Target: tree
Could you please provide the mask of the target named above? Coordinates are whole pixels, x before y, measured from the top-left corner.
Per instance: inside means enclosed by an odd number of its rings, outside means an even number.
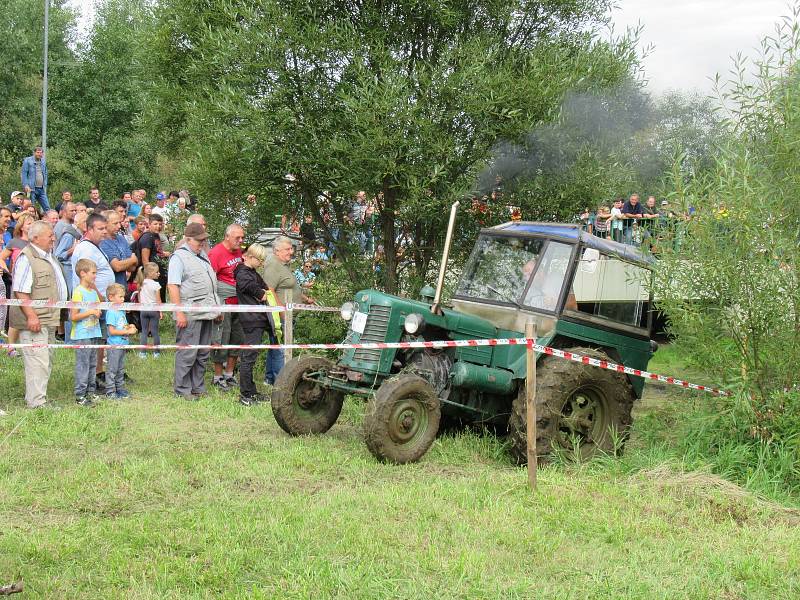
[[[743,478],[751,479],[756,464],[770,483],[781,480],[797,488],[797,433],[800,428],[797,364],[800,360],[800,282],[798,278],[800,215],[797,199],[800,128],[800,85],[797,77],[800,48],[799,10],[796,6],[793,18],[782,22],[773,36],[764,40],[755,80],[749,79],[741,62],[737,65],[740,76],[723,87],[720,105],[729,112],[724,124],[728,133],[716,148],[712,168],[706,173],[687,173],[676,167],[676,199],[698,211],[679,247],[666,249],[660,257],[656,292],[671,324],[671,329],[687,355],[736,392],[733,397],[721,399],[702,423],[712,453],[735,442],[741,463],[733,466]]]
[[[609,9],[606,0],[549,2],[531,0],[420,2],[411,0],[388,2],[271,0],[216,2],[193,0],[167,0],[160,11],[157,41],[151,49],[160,75],[152,122],[157,129],[182,140],[187,174],[204,196],[227,204],[254,191],[262,198],[262,215],[288,211],[285,175],[294,176],[289,195],[300,209],[317,214],[326,203],[339,225],[343,224],[353,196],[359,189],[378,199],[380,239],[385,251],[386,289],[397,289],[397,233],[411,231],[409,252],[423,277],[443,236],[448,204],[470,191],[498,140],[518,140],[540,123],[552,120],[567,90],[583,91],[612,86],[628,78],[636,59],[629,40],[602,42],[592,33]],[[353,281],[364,281],[358,258],[340,241],[340,252]],[[334,233],[328,224],[320,223],[329,238]]]
[[[155,140],[144,127],[141,118],[148,100],[145,85],[148,70],[143,58],[145,46],[150,38],[153,21],[149,0],[104,0],[97,8],[95,23],[86,42],[77,47],[72,67],[54,82],[52,96],[58,114],[53,123],[52,142],[58,146],[61,160],[50,177],[64,186],[83,191],[96,184],[106,195],[117,194],[135,187],[153,188],[158,178],[157,153],[158,147]]]
[[[3,41],[3,50],[0,54],[0,184],[3,190],[19,189],[20,185],[20,168],[23,157],[30,155],[35,145],[41,144],[41,134],[44,24],[43,3],[31,3],[24,0],[6,0],[0,4],[0,37]],[[49,69],[51,78],[57,80],[68,64],[72,56],[67,45],[73,37],[74,17],[65,7],[66,0],[52,1],[49,16]]]

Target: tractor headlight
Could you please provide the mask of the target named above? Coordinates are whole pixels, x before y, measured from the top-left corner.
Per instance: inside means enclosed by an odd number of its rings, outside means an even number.
[[[355,303],[348,301],[343,304],[340,308],[340,314],[342,318],[346,321],[350,321],[356,311],[357,307]]]
[[[407,333],[412,334],[417,334],[421,332],[425,326],[425,322],[423,316],[417,313],[413,313],[405,317],[404,328]]]

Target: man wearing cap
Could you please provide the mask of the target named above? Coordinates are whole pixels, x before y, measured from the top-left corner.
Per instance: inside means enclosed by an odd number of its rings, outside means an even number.
[[[156,214],[161,216],[164,220],[165,224],[169,219],[169,211],[165,204],[166,195],[162,192],[158,192],[156,196],[156,206],[154,206],[152,210],[152,214]]]
[[[67,286],[60,265],[52,255],[54,238],[51,226],[43,221],[36,221],[30,227],[28,234],[30,242],[21,252],[14,266],[12,291],[17,299],[67,301]],[[26,344],[44,344],[53,343],[59,322],[60,308],[38,308],[12,306],[9,311],[10,325],[20,331],[19,342]],[[22,350],[25,373],[25,398],[28,408],[34,409],[48,406],[46,396],[48,383],[53,364],[53,350],[46,348],[26,348]]]
[[[204,227],[195,223],[188,224],[184,232],[186,242],[174,252],[169,261],[167,287],[170,302],[176,304],[208,306],[212,307],[221,303],[217,292],[217,278],[203,246],[208,237]],[[175,351],[174,393],[187,400],[195,400],[206,393],[205,380],[206,367],[210,353],[209,349],[189,349]],[[220,322],[220,312],[210,309],[200,312],[176,311],[174,315],[176,323],[176,343],[180,345],[206,345],[210,343],[214,321]]]
[[[46,192],[47,184],[47,168],[42,147],[37,146],[32,156],[27,157],[23,160],[21,172],[21,180],[24,192],[31,195],[31,198],[39,203],[43,212],[50,210]]]
[[[661,203],[661,208],[659,212],[661,218],[665,223],[669,219],[674,218],[674,213],[669,204],[668,200],[663,200]]]

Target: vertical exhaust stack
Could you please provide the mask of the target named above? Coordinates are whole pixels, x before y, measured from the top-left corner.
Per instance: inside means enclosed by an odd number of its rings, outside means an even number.
[[[460,202],[456,200],[451,207],[442,260],[440,266],[435,294],[431,310],[432,314],[443,314],[440,305],[445,275],[453,234],[457,210]]]

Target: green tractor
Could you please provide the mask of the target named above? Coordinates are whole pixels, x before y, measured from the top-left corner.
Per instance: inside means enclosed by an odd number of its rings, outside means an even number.
[[[451,308],[439,306],[457,203],[453,207],[437,289],[425,288],[421,300],[402,298],[374,290],[362,290],[341,307],[342,317],[350,322],[346,343],[520,338],[529,318],[537,324],[537,343],[644,370],[657,346],[650,338],[651,324],[650,268],[648,260],[634,248],[587,234],[576,225],[546,223],[512,222],[482,230],[453,295]],[[270,405],[278,425],[290,435],[323,434],[337,421],[346,394],[363,397],[368,402],[363,424],[366,446],[377,459],[398,464],[417,461],[427,452],[444,422],[508,426],[513,458],[524,464],[527,448],[525,411],[526,347],[513,345],[436,348],[344,350],[337,362],[306,354],[288,361],[275,384]],[[632,423],[631,408],[643,389],[643,379],[546,355],[536,356],[537,454],[544,457],[559,449],[585,460],[596,453],[620,451]]]

